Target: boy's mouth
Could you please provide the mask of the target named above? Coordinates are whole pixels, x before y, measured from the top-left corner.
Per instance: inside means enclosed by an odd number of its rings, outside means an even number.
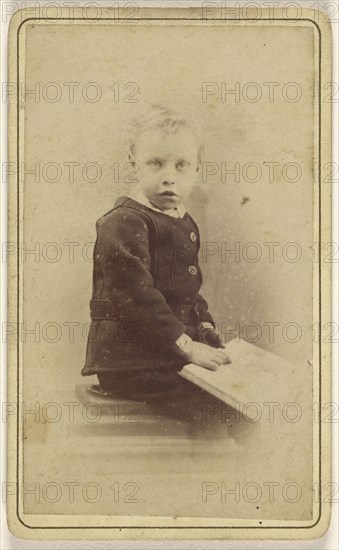
[[[176,196],[178,195],[172,191],[165,191],[159,194],[162,196],[167,196],[171,197]]]

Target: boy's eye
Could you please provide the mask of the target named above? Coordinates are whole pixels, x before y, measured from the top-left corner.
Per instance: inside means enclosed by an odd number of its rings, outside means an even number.
[[[160,168],[161,166],[161,161],[157,159],[153,159],[146,163],[151,167],[154,168]]]
[[[178,171],[182,171],[183,170],[189,166],[189,163],[185,161],[179,161],[176,165],[176,167]]]

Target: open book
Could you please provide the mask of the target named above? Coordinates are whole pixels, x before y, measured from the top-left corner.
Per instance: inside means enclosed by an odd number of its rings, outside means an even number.
[[[257,416],[256,405],[261,407],[266,403],[275,403],[284,404],[298,401],[302,384],[302,379],[298,373],[297,367],[285,360],[246,341],[233,339],[224,347],[231,360],[231,364],[221,365],[217,371],[211,371],[193,364],[185,365],[179,374],[186,379],[195,384],[232,407],[240,409],[249,418]]]

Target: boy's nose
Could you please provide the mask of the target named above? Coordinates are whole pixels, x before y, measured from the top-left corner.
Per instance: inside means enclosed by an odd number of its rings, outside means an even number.
[[[175,184],[174,178],[167,177],[169,178],[165,178],[162,182],[163,185],[166,186],[171,186]]]

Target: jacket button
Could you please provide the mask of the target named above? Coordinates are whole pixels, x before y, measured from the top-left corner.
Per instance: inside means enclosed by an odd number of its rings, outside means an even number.
[[[193,265],[192,265],[188,267],[188,272],[193,276],[195,276],[197,273],[197,268]]]
[[[196,242],[197,238],[197,234],[196,236],[195,232],[192,231],[190,234],[190,239],[192,242]]]

